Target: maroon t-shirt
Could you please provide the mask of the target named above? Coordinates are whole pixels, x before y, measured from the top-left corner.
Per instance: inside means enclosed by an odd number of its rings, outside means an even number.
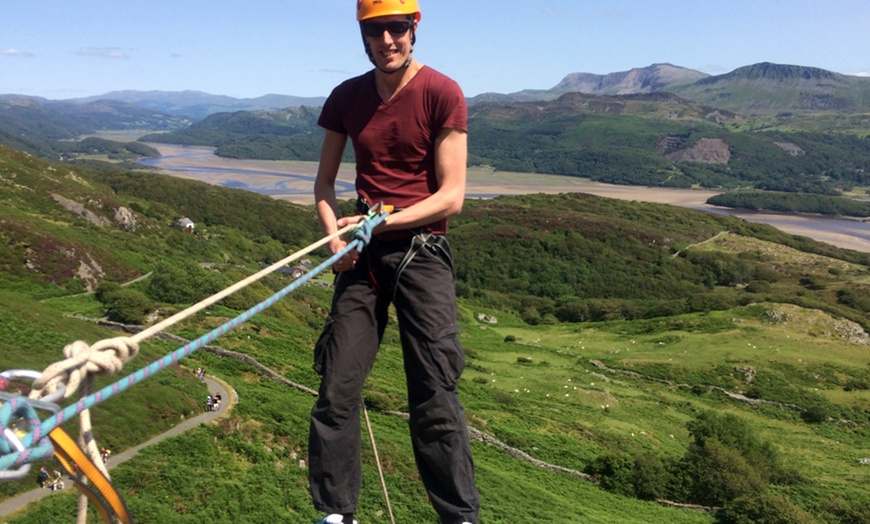
[[[435,140],[446,127],[467,133],[467,110],[464,96],[456,81],[424,65],[413,78],[389,101],[383,102],[376,91],[374,70],[344,82],[333,90],[324,105],[318,124],[325,129],[348,135],[352,142],[356,157],[356,190],[372,205],[382,202],[400,208],[408,207],[426,198],[437,190],[434,158]],[[444,234],[447,230],[447,219],[426,226],[433,233]]]

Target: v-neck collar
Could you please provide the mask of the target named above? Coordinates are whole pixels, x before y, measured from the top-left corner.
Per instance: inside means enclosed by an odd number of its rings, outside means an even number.
[[[383,99],[378,89],[377,78],[377,73],[373,71],[373,81],[375,93],[380,102],[380,106],[390,105],[396,98],[400,96],[403,91],[410,86],[427,66],[425,65],[421,65],[414,75],[403,85],[398,88],[388,100]]]

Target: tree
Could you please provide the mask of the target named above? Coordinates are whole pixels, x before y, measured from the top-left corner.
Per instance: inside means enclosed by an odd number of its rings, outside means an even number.
[[[633,483],[634,469],[634,459],[625,452],[609,451],[599,455],[584,471],[598,479],[602,488],[615,493],[627,496],[635,496]]]
[[[133,289],[121,288],[105,295],[105,303],[107,307],[106,315],[109,320],[129,324],[142,324],[148,314],[154,307],[153,302],[144,293]]]
[[[191,303],[197,302],[223,289],[225,280],[217,273],[206,269],[195,262],[185,259],[161,262],[155,269],[146,291],[147,295],[155,300],[174,304]]]
[[[722,511],[717,514],[716,524],[795,524],[812,523],[818,521],[811,514],[798,507],[784,497],[764,493],[740,497],[726,504]]]
[[[768,483],[758,469],[736,450],[725,445],[713,436],[707,439],[703,446],[692,444],[684,458],[693,484],[691,492],[693,503],[711,506],[721,506],[739,497],[766,491]]]
[[[104,304],[107,304],[108,298],[111,294],[116,292],[121,289],[122,289],[119,283],[113,282],[101,282],[95,290],[94,293],[97,300]]]
[[[634,466],[632,482],[634,487],[635,496],[640,499],[645,500],[656,500],[665,496],[667,487],[669,480],[669,473],[666,464],[657,456],[648,453],[644,453],[636,456],[634,460]]]
[[[734,450],[760,471],[764,479],[768,480],[772,474],[780,469],[780,463],[777,452],[769,443],[760,441],[746,422],[738,417],[730,414],[719,415],[712,412],[706,412],[698,415],[696,419],[688,423],[687,427],[694,440],[694,445],[704,448],[709,440],[714,439],[726,447]]]

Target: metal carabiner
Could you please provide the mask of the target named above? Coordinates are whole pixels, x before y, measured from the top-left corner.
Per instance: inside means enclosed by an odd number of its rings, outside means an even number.
[[[30,470],[30,464],[28,463],[14,470],[4,470],[0,471],[0,481],[13,480],[17,480],[23,478]],[[3,434],[8,442],[19,452],[25,451],[25,448],[16,434],[11,428],[4,428]]]
[[[28,417],[38,409],[55,414],[61,410],[55,401],[62,399],[66,388],[66,384],[61,384],[57,390],[37,400],[24,398],[18,395],[0,391],[0,406],[5,401],[16,399],[24,403],[12,413],[19,416],[15,422],[16,429],[26,434],[27,430],[19,422],[26,420],[19,415],[22,410],[29,411]],[[39,371],[15,369],[1,372],[0,377],[7,382],[11,379],[27,379],[36,380],[42,375]],[[0,481],[17,480],[23,478],[30,470],[30,464],[26,463],[15,469],[0,470]],[[4,427],[2,435],[19,454],[26,450],[15,429]]]
[[[42,373],[34,370],[13,369],[1,372],[0,373],[0,378],[4,378],[8,380],[15,379],[26,379],[35,380],[41,377]],[[55,403],[59,401],[63,398],[66,388],[65,384],[61,383],[57,390],[43,397],[39,400],[44,402]]]

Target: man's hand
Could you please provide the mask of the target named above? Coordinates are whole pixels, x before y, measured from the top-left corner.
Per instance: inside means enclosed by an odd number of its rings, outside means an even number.
[[[359,253],[356,249],[351,251],[334,263],[333,267],[335,271],[340,272],[346,271],[352,269],[356,264],[359,257]],[[347,246],[348,242],[342,238],[336,237],[329,242],[329,250],[333,255],[344,250]],[[358,216],[344,217],[337,219],[337,225],[339,229],[343,228],[350,224],[354,224],[366,217],[363,215],[356,215]]]

